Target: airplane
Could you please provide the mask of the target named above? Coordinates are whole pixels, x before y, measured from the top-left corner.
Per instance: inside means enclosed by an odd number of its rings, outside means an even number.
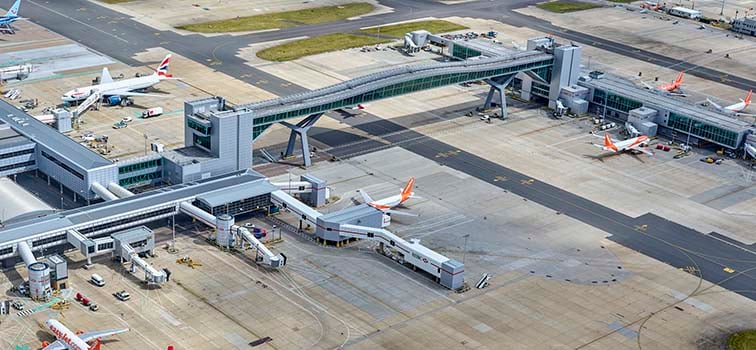
[[[350,109],[355,110],[363,110],[367,107],[365,105],[361,104],[357,104],[356,106],[350,107]]]
[[[650,85],[645,82],[641,81],[641,83],[645,85],[648,89],[652,90],[663,91],[670,93],[680,92],[678,94],[684,96],[680,88],[682,85],[683,80],[684,72],[681,71],[673,82],[664,84],[654,87]]]
[[[128,332],[129,328],[79,333],[75,333],[58,321],[54,319],[50,319],[45,322],[45,327],[51,331],[57,340],[52,343],[42,342],[43,350],[100,350],[101,344],[101,338],[117,334]]]
[[[88,86],[71,90],[62,95],[63,102],[75,102],[85,100],[94,94],[98,94],[101,98],[109,96],[150,96],[161,97],[163,96],[147,94],[134,91],[145,89],[153,86],[166,79],[178,79],[173,77],[168,72],[168,68],[172,54],[168,54],[162,61],[154,74],[124,80],[114,81],[106,67],[103,69],[99,85]]]
[[[18,20],[23,18],[18,17],[18,14],[20,6],[21,0],[16,0],[15,2],[5,15],[0,16],[0,32],[7,32],[11,34],[16,33],[11,24]]]
[[[735,114],[737,115],[750,105],[751,101],[752,94],[752,90],[750,90],[745,99],[740,99],[741,102],[737,103],[727,106],[722,106],[718,104],[707,98],[707,102],[713,106],[721,112],[728,114]]]
[[[420,197],[415,196],[412,190],[415,181],[414,177],[411,177],[405,186],[398,195],[391,196],[380,200],[375,200],[369,196],[364,190],[358,190],[366,204],[385,213],[413,216],[418,216],[413,214],[396,211],[392,209],[402,204],[411,198],[419,199]]]
[[[653,152],[643,149],[643,147],[647,146],[650,140],[646,135],[642,135],[622,141],[617,141],[612,139],[609,134],[605,134],[603,138],[604,140],[604,145],[592,144],[600,149],[614,153],[618,153],[628,151],[639,151],[648,155],[654,155]],[[593,134],[594,136],[601,137],[601,136]]]

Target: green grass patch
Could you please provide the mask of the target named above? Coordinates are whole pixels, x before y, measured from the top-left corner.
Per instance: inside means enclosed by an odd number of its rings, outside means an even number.
[[[591,9],[600,7],[602,6],[596,4],[573,1],[557,0],[559,1],[555,1],[537,4],[536,6],[541,9],[552,12],[559,13],[565,13],[578,11]]]
[[[204,33],[218,33],[275,29],[295,26],[299,24],[317,24],[341,20],[352,17],[366,14],[374,10],[374,6],[368,3],[351,3],[342,5],[322,7],[266,14],[193,24],[178,26],[178,29]]]
[[[750,330],[746,331],[737,332],[730,336],[727,341],[727,345],[729,350],[756,350],[756,330]]]
[[[433,33],[442,33],[466,29],[468,29],[468,27],[444,20],[427,20],[423,21],[413,22],[378,27],[361,30],[363,33],[400,38],[404,37],[405,34],[414,31],[423,29]]]
[[[296,59],[301,57],[351,48],[390,42],[392,40],[386,39],[378,39],[373,37],[355,34],[335,33],[311,38],[298,40],[262,50],[257,53],[257,57],[271,61],[287,61]]]

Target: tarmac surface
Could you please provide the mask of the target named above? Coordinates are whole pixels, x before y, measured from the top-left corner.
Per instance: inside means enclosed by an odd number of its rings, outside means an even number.
[[[599,204],[500,165],[409,129],[392,121],[382,119],[367,112],[357,118],[348,118],[343,121],[355,128],[382,139],[386,144],[373,140],[360,143],[360,150],[350,146],[342,150],[348,154],[368,153],[373,148],[392,144],[474,177],[578,220],[608,233],[610,240],[675,267],[688,271],[707,280],[756,301],[756,291],[753,287],[756,276],[756,251],[753,246],[747,246],[715,233],[704,234],[650,213],[635,218],[628,216]],[[320,133],[311,137],[316,140],[334,146],[332,137]],[[359,136],[354,136],[348,141],[353,144]],[[338,150],[331,153],[338,157]]]
[[[199,35],[182,36],[173,32],[156,32],[150,28],[125,18],[118,13],[82,0],[74,0],[64,3],[45,3],[29,0],[24,15],[39,24],[126,63],[133,63],[133,55],[148,48],[161,46],[276,94],[291,94],[304,89],[284,80],[248,66],[236,56],[237,50],[251,43],[308,35],[314,35],[352,30],[362,27],[431,16],[442,17],[449,15],[494,18],[509,24],[528,27],[541,31],[554,33],[561,37],[667,67],[674,66],[688,70],[689,74],[720,82],[724,73],[688,64],[670,57],[634,48],[586,34],[562,29],[536,18],[514,13],[511,9],[529,5],[532,1],[497,4],[482,2],[447,5],[423,1],[384,1],[380,3],[396,8],[394,13],[368,17],[355,21],[343,21],[311,26],[303,26],[276,31],[231,37],[223,36],[210,38]],[[356,128],[429,159],[439,159],[441,163],[588,224],[611,234],[611,240],[676,267],[685,269],[710,281],[752,299],[756,298],[756,292],[752,289],[756,266],[756,253],[752,247],[733,242],[714,233],[703,234],[651,214],[633,218],[480,157],[460,150],[389,121],[367,114],[358,118],[344,120]],[[724,84],[747,90],[756,85],[755,81],[730,76]],[[436,158],[440,154],[453,154],[442,158]]]

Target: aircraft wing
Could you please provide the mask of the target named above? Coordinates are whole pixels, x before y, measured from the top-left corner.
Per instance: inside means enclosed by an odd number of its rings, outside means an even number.
[[[58,340],[54,342],[43,348],[42,350],[68,350],[68,347],[62,341]]]
[[[370,203],[374,201],[365,191],[360,189],[358,191],[362,197],[365,203]]]
[[[640,80],[641,84],[643,84],[647,89],[654,90],[655,88],[655,87],[649,84],[642,80]]]
[[[99,338],[103,338],[109,336],[122,333],[128,332],[129,330],[127,327],[122,329],[115,329],[99,331],[86,332],[79,335],[79,336],[83,341],[88,342]]]
[[[388,210],[385,212],[391,215],[403,216],[412,217],[418,217],[419,215],[419,214],[408,212],[393,210]]]
[[[648,150],[643,147],[640,147],[640,145],[639,145],[630,148],[633,150],[639,151],[647,155],[652,156],[655,154],[653,152]]]
[[[102,94],[104,95],[108,95],[127,96],[133,96],[152,97],[168,97],[164,95],[147,94],[123,90],[116,90],[114,91],[108,91]]]
[[[706,101],[711,105],[715,107],[716,109],[721,111],[723,108],[722,106],[718,104],[711,100],[712,99],[707,98]]]

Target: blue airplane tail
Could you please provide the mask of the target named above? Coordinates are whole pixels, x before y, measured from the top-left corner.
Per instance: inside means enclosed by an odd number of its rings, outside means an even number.
[[[7,16],[9,18],[18,17],[19,7],[20,9],[21,0],[16,0],[12,7],[9,10],[6,14],[6,18]]]

